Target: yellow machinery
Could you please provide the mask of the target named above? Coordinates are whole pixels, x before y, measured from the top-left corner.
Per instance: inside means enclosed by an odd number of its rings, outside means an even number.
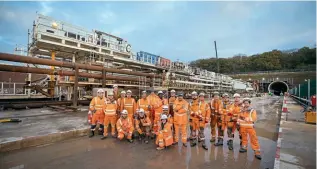
[[[314,111],[310,108],[308,108],[308,109],[305,113],[305,123],[309,123],[316,124],[316,111]]]

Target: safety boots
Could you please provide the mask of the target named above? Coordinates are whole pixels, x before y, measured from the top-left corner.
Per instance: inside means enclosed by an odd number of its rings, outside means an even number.
[[[215,137],[212,137],[210,141],[211,142],[215,142]]]
[[[103,136],[102,135],[101,140],[103,140],[107,138],[107,136]]]
[[[191,147],[193,147],[197,145],[197,140],[193,140],[191,144]]]
[[[239,151],[240,153],[244,153],[248,151],[247,150],[246,147],[244,147],[242,146]]]
[[[260,160],[262,159],[261,156],[262,155],[256,154],[255,157],[256,158]]]
[[[223,139],[221,138],[219,138],[217,143],[213,144],[216,146],[222,146],[223,144]]]
[[[98,135],[103,135],[103,130],[98,130]]]
[[[89,135],[89,139],[90,138],[94,136],[94,132],[95,131],[91,130]]]
[[[228,148],[229,150],[233,150],[233,140],[228,140],[228,141],[227,145],[228,143]]]
[[[156,149],[158,150],[162,150],[166,148],[164,147],[158,147]]]
[[[144,143],[148,144],[149,142],[150,136],[145,136],[145,138]]]
[[[128,139],[128,142],[133,143],[133,139]]]
[[[208,150],[208,148],[206,144],[204,143],[203,142],[202,147],[203,149]]]
[[[254,152],[255,154],[255,158],[259,159],[260,161],[262,159],[260,153],[260,151],[259,150],[255,150]]]

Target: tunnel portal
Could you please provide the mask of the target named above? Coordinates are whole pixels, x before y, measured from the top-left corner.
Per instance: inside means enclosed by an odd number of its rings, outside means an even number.
[[[269,92],[274,94],[275,95],[280,95],[281,91],[284,95],[285,92],[288,92],[289,88],[288,84],[286,82],[280,81],[275,81],[271,83],[270,83],[268,87],[268,90]]]

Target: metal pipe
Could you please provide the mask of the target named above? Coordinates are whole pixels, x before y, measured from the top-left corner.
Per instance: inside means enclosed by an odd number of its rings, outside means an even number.
[[[52,75],[71,76],[75,76],[75,72],[73,71],[68,71],[58,70],[54,71],[50,69],[37,68],[25,67],[18,66],[4,65],[0,64],[0,71],[17,72],[27,73],[44,74]],[[128,81],[132,81],[139,82],[139,78],[123,77],[117,76],[107,75],[107,80],[113,80]],[[91,78],[102,79],[102,74],[94,74],[88,73],[80,72],[78,73],[79,77],[84,77]],[[150,82],[150,78],[145,81]]]
[[[79,71],[77,64],[75,67],[75,79],[74,84],[74,88],[73,92],[74,90],[73,94],[74,92],[73,102],[73,106],[77,107],[78,95],[78,85]]]
[[[101,66],[95,66],[82,64],[67,62],[58,61],[54,60],[43,59],[39,58],[29,57],[18,55],[4,53],[0,53],[0,60],[10,61],[17,62],[28,63],[44,65],[54,66],[71,68],[75,68],[75,65],[77,65],[79,69],[85,69],[87,70],[102,71],[104,68],[106,72],[116,73],[123,74],[141,76],[152,77],[156,76],[154,74],[142,73],[141,72],[129,71],[122,70],[111,68],[105,68]]]

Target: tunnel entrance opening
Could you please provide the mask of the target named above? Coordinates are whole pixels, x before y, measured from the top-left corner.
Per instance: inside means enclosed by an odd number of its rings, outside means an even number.
[[[280,95],[281,93],[285,94],[283,93],[288,92],[289,88],[288,84],[282,81],[276,81],[271,83],[270,83],[268,87],[268,90],[269,92],[274,94],[275,95]]]

